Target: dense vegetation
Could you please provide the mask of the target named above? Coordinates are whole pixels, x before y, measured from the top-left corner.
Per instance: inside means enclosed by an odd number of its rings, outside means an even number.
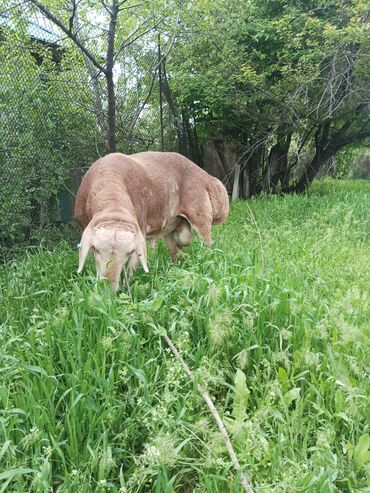
[[[35,231],[60,218],[61,196],[69,193],[74,178],[98,156],[117,149],[124,152],[151,149],[177,150],[203,165],[204,144],[217,135],[218,173],[231,187],[234,181],[234,195],[243,198],[266,192],[292,191],[301,192],[309,187],[313,179],[338,157],[337,175],[345,175],[359,146],[366,146],[370,133],[369,106],[370,77],[368,67],[370,42],[368,4],[363,0],[257,0],[200,0],[188,2],[165,0],[137,2],[133,0],[90,1],[32,0],[19,4],[10,0],[0,0],[0,173],[0,242],[7,245],[31,240]],[[53,41],[43,39],[39,27],[35,35],[35,16],[51,33]],[[227,162],[225,148],[234,150],[231,162]]]
[[[95,119],[93,114],[87,111],[81,111],[81,107],[88,106],[91,96],[87,76],[83,71],[79,71],[78,61],[69,53],[64,54],[60,64],[56,65],[49,52],[42,47],[33,45],[33,52],[24,24],[20,23],[19,31],[15,37],[10,36],[0,43],[0,109],[1,113],[0,124],[0,246],[5,247],[30,240],[37,229],[61,219],[57,197],[66,192],[65,185],[69,187],[78,166],[87,166],[96,159]],[[40,58],[44,61],[38,64]],[[4,252],[0,248],[0,255]]]
[[[92,260],[85,276],[76,275],[77,255],[73,245],[65,243],[50,251],[41,249],[0,268],[0,493],[71,492],[210,492],[241,491],[220,437],[207,408],[164,343],[160,331],[167,330],[196,374],[197,380],[207,385],[226,423],[238,455],[257,492],[366,492],[369,473],[368,385],[365,377],[369,367],[368,324],[370,314],[368,282],[370,276],[369,231],[370,186],[366,182],[324,182],[314,186],[310,195],[259,198],[233,204],[229,221],[214,230],[214,245],[210,250],[195,241],[177,264],[172,261],[161,243],[149,257],[150,273],[137,272],[131,284],[132,299],[124,289],[115,295],[95,280]]]
[[[198,134],[209,135],[211,130],[218,130],[234,144],[240,157],[239,196],[248,197],[264,191],[271,192],[278,190],[301,192],[309,187],[312,181],[328,160],[346,146],[360,143],[370,136],[369,103],[369,72],[367,68],[370,44],[368,24],[369,18],[368,8],[362,0],[349,1],[251,0],[220,0],[216,2],[196,2],[188,7],[184,19],[184,29],[168,63],[172,84],[186,114],[190,115],[198,125]]]

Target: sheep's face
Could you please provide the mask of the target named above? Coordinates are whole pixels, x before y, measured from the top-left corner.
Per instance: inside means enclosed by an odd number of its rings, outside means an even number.
[[[113,290],[116,291],[118,287],[121,273],[123,268],[127,263],[131,269],[135,269],[140,261],[146,273],[148,270],[146,260],[146,252],[145,241],[141,233],[135,234],[131,231],[127,231],[121,228],[98,226],[92,228],[88,226],[84,231],[81,242],[80,261],[78,272],[81,272],[86,259],[87,253],[91,249],[94,254],[98,278],[109,280]]]
[[[101,278],[108,278],[113,288],[117,288],[122,268],[128,261],[130,257],[135,251],[135,238],[133,233],[124,231],[117,231],[99,227],[94,230],[92,237],[91,246],[95,259],[98,277]]]

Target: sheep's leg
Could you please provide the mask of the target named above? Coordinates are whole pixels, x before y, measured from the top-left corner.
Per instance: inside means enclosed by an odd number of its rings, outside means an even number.
[[[178,250],[178,246],[174,238],[174,234],[172,233],[164,237],[164,239],[168,248],[173,259],[176,259],[176,257]]]
[[[192,223],[193,228],[194,228],[197,233],[204,241],[208,247],[210,247],[212,242],[211,235],[211,225],[209,221],[205,220],[203,221],[198,219],[196,222]]]
[[[135,251],[131,253],[131,254],[128,261],[128,266],[130,275],[134,273],[137,268],[139,264],[139,258],[136,252]]]
[[[187,207],[185,216],[197,233],[204,241],[210,248],[211,244],[211,227],[213,219],[213,214],[211,202],[208,194],[201,199],[195,203],[188,202],[192,205]]]

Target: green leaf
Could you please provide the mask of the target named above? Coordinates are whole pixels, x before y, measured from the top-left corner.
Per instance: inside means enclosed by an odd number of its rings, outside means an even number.
[[[279,367],[278,372],[278,379],[280,383],[285,383],[289,381],[288,375],[285,369],[281,367]]]
[[[160,298],[157,298],[157,299],[153,301],[152,306],[152,310],[153,308],[154,312],[156,312],[160,309],[162,305],[162,301],[164,301]]]
[[[36,473],[37,471],[33,469],[27,468],[16,468],[4,472],[0,474],[0,481],[3,480],[16,477],[25,474]]]
[[[335,408],[337,413],[338,413],[344,410],[344,401],[343,394],[340,389],[336,389],[338,390],[335,393]]]
[[[44,376],[48,376],[47,372],[42,368],[38,366],[23,364],[19,365],[24,369],[30,372],[30,373],[39,374]]]
[[[249,398],[250,393],[246,384],[246,377],[244,373],[239,369],[238,369],[235,375],[234,384],[234,390],[233,407],[232,414],[236,421],[241,423],[246,419],[247,415],[246,410]]]
[[[284,396],[284,399],[287,406],[288,406],[295,400],[299,399],[300,395],[300,390],[301,390],[298,386],[297,388],[293,388],[287,392]]]
[[[133,366],[129,365],[129,367],[138,379],[141,384],[146,385],[147,385],[147,382],[145,374],[142,370],[138,368],[134,368]]]
[[[343,445],[343,452],[346,454],[348,454],[349,459],[352,459],[353,455],[353,451],[354,449],[353,445],[349,442]]]
[[[288,383],[289,385],[289,378],[287,373],[285,369],[281,367],[279,367],[278,372],[278,380],[282,387],[282,391],[285,392],[289,388]]]
[[[370,462],[370,450],[369,452],[370,444],[370,439],[369,434],[365,434],[360,437],[360,438],[356,446],[355,446],[353,455],[356,467],[359,468]]]
[[[5,453],[11,443],[10,439],[9,441],[8,439],[3,445],[0,451],[0,460],[1,460]]]
[[[83,393],[79,393],[78,395],[73,401],[70,407],[69,408],[68,413],[72,412],[71,411],[84,396],[84,394]]]
[[[339,412],[334,415],[337,416],[344,420],[345,421],[349,423],[353,422],[352,421],[344,412]]]

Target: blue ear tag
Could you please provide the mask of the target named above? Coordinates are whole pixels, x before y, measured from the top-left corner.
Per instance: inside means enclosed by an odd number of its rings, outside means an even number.
[[[82,245],[81,243],[78,243],[77,246],[78,249],[81,249]]]

